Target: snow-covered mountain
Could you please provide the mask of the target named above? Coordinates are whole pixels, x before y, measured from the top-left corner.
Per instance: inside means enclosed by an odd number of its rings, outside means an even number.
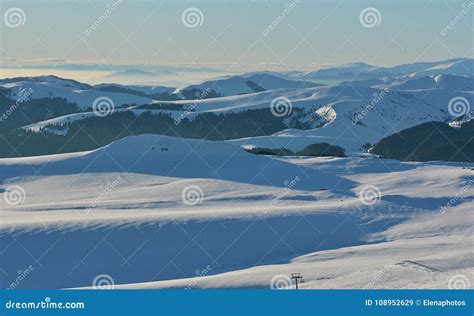
[[[407,71],[411,70],[410,75],[414,77],[418,77],[429,76],[439,74],[447,74],[467,76],[474,76],[474,59],[454,59],[436,63],[431,63],[428,67],[413,71],[409,66]]]
[[[453,75],[430,75],[432,76],[421,77],[413,79],[406,79],[391,85],[387,85],[388,89],[399,90],[422,90],[441,89],[445,89],[455,91],[474,91],[474,77],[463,76]]]
[[[0,80],[0,86],[9,90],[9,97],[14,100],[20,98],[24,90],[28,92],[28,99],[37,99],[57,97],[66,99],[69,102],[76,103],[80,109],[87,109],[92,108],[94,101],[100,97],[106,97],[111,99],[115,107],[121,107],[127,104],[145,104],[152,103],[153,99],[126,93],[121,93],[102,91],[85,84],[72,80],[64,79],[53,76],[43,76],[39,77],[19,78],[6,79]]]
[[[435,62],[417,62],[399,65],[392,67],[385,67],[375,66],[363,63],[355,63],[336,66],[326,66],[314,71],[306,72],[290,72],[286,74],[287,77],[302,80],[333,79],[342,81],[351,80],[362,80],[389,77],[400,77],[405,76],[418,77],[422,77],[440,74],[446,74],[466,76],[473,76],[474,72],[474,59],[462,58],[457,58],[448,60]]]
[[[364,77],[366,73],[378,70],[379,67],[374,66],[363,63],[352,63],[350,64],[346,64],[339,66],[329,66],[313,71],[312,71],[300,76],[303,78],[315,80],[320,79],[339,79],[356,78],[360,76]]]
[[[350,72],[383,72],[385,77],[342,82],[337,84],[323,86],[317,83],[286,79],[267,72],[258,72],[217,79],[179,89],[173,87],[103,84],[92,86],[69,80],[51,76],[5,79],[0,81],[0,87],[5,88],[11,100],[15,100],[22,91],[29,90],[33,99],[59,97],[76,104],[83,111],[79,114],[67,112],[59,116],[41,115],[45,118],[34,121],[29,120],[22,126],[27,130],[38,132],[44,129],[67,137],[68,123],[76,122],[90,123],[96,116],[90,107],[97,98],[104,97],[111,98],[118,113],[132,113],[139,123],[145,112],[151,115],[151,120],[145,121],[141,129],[135,129],[140,133],[155,133],[155,126],[164,122],[152,120],[161,114],[176,122],[187,121],[184,125],[177,124],[164,130],[176,131],[175,135],[180,135],[180,129],[203,130],[198,124],[210,124],[209,134],[214,130],[221,134],[211,139],[224,139],[241,146],[269,148],[285,148],[294,152],[300,151],[310,144],[325,143],[343,148],[348,156],[362,153],[382,139],[405,129],[432,121],[447,122],[457,119],[450,111],[449,105],[452,100],[465,100],[468,104],[474,104],[474,76],[445,74],[454,70],[468,69],[473,59],[455,59],[441,62],[423,62],[383,69],[360,63],[326,69],[318,74],[331,74],[343,77]],[[251,118],[251,129],[245,133],[225,130],[230,124],[219,125],[219,115],[233,121]],[[271,114],[279,103],[283,107],[284,113],[263,132],[261,126],[270,120],[262,114]],[[427,76],[418,76],[423,72],[436,70],[441,73]],[[194,118],[206,116],[204,122],[197,121],[193,127]],[[185,137],[197,137],[188,133]],[[387,78],[388,73],[396,75]]]
[[[17,288],[56,288],[91,287],[98,274],[107,274],[115,288],[269,288],[276,278],[286,278],[292,272],[302,272],[306,281],[304,288],[448,288],[450,277],[461,274],[472,281],[472,199],[472,191],[463,189],[473,181],[471,164],[402,163],[398,161],[354,158],[278,158],[248,154],[238,147],[226,143],[166,137],[155,134],[126,138],[94,151],[41,157],[0,159],[0,193],[15,191],[18,200],[0,199],[0,237],[7,246],[0,256],[0,282],[8,285],[18,276],[18,267],[34,266],[34,270]],[[41,261],[41,274],[32,260],[34,254]],[[24,249],[35,249],[31,255]],[[449,204],[455,196],[456,204]]]
[[[376,67],[360,63],[316,71],[311,75],[297,71],[285,73],[257,72],[212,80],[185,88],[108,84],[94,86],[52,76],[0,79],[0,150],[4,158],[0,159],[0,240],[5,246],[0,255],[0,283],[19,288],[72,288],[93,286],[97,277],[106,275],[107,281],[117,288],[270,288],[296,271],[306,278],[302,288],[449,288],[457,277],[468,287],[474,283],[472,242],[474,165],[464,155],[472,139],[472,113],[467,113],[474,103],[473,76],[469,72],[472,59],[458,59],[439,62],[417,63],[392,67]],[[418,160],[458,156],[462,162],[407,162],[387,159],[403,151],[411,156],[412,147],[423,148]],[[308,146],[341,149],[347,157],[319,157],[297,156]],[[89,108],[97,97],[107,97],[114,101],[115,112],[100,116]],[[16,285],[19,270],[34,264],[33,272]],[[367,152],[374,144],[382,158]],[[287,156],[270,155],[283,147]]]
[[[320,120],[317,128],[306,130],[287,129],[270,136],[263,136],[237,140],[233,141],[245,145],[251,145],[259,147],[286,148],[294,151],[299,150],[312,143],[324,142],[345,148],[347,154],[364,152],[366,147],[374,144],[381,139],[404,129],[429,121],[446,121],[455,119],[448,111],[448,104],[451,99],[458,96],[464,97],[470,103],[474,102],[472,93],[447,90],[442,89],[426,91],[397,91],[358,87],[340,87],[322,88],[312,98],[292,101],[292,107],[307,106],[314,106]]]
[[[283,89],[297,89],[321,86],[319,84],[311,82],[290,80],[267,74],[259,73],[261,74],[255,74],[239,76],[232,76],[228,78],[208,81],[195,85],[190,85],[179,90],[183,95],[187,92],[195,94],[198,99],[201,94],[201,98],[207,98],[206,95],[221,96],[231,96],[261,92],[266,90]]]
[[[318,84],[284,79],[268,75],[257,74],[247,77],[236,76],[219,80],[208,81],[198,85],[189,86],[179,90],[173,87],[134,85],[126,85],[107,83],[92,86],[75,81],[54,76],[46,76],[4,79],[0,80],[0,86],[10,90],[10,98],[16,99],[20,91],[30,90],[29,98],[37,99],[53,97],[65,98],[70,102],[76,103],[82,109],[90,108],[97,97],[109,97],[117,108],[127,104],[135,104],[139,105],[151,103],[155,100],[200,99],[221,96],[230,96],[284,88],[289,89],[303,88],[321,86]]]
[[[79,89],[86,90],[91,88],[91,86],[87,84],[79,82],[75,80],[62,78],[52,75],[43,75],[45,76],[25,77],[10,78],[4,79],[0,79],[0,85],[8,87],[7,84],[12,84],[22,82],[30,82],[34,83],[54,85]]]
[[[164,113],[175,119],[184,115],[181,109],[191,104],[195,104],[193,112],[186,114],[184,118],[191,119],[202,114],[233,115],[249,110],[270,110],[273,100],[284,97],[288,101],[288,113],[282,118],[288,128],[279,131],[272,135],[268,135],[231,140],[236,144],[268,148],[286,148],[293,151],[298,151],[313,143],[327,143],[344,148],[347,155],[362,153],[381,139],[407,128],[431,121],[447,122],[454,119],[448,108],[449,101],[457,97],[464,97],[469,103],[474,104],[473,92],[474,88],[472,77],[447,75],[438,75],[415,79],[407,77],[384,81],[376,81],[374,87],[368,87],[356,83],[300,89],[280,89],[264,91],[258,93],[201,99],[196,101],[182,100],[166,102],[167,108],[176,110],[147,109],[153,114]],[[68,122],[84,119],[95,115],[91,113],[80,116],[69,115],[64,117],[27,125],[28,129],[37,131],[48,124],[63,125]],[[291,128],[294,119],[304,123],[309,127],[304,130]],[[138,108],[128,109],[138,115],[146,110]],[[136,103],[138,97],[125,94]],[[143,103],[152,103],[152,99],[144,99]],[[97,97],[100,90],[85,90],[94,92]],[[124,94],[106,92],[115,96]],[[173,89],[163,89],[168,93]],[[242,81],[242,77],[234,80]],[[296,112],[300,108],[303,112]],[[178,125],[172,129],[179,129]]]

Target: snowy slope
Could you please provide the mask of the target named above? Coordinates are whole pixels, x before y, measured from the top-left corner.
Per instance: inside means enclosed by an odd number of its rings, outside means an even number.
[[[473,76],[474,72],[474,59],[464,58],[456,58],[448,60],[432,62],[417,62],[399,65],[392,67],[385,67],[369,65],[364,63],[355,63],[340,65],[323,67],[314,71],[306,72],[297,71],[287,73],[285,77],[303,80],[332,79],[337,79],[342,81],[351,80],[381,79],[387,77],[399,77],[403,76],[422,77],[440,74],[449,74],[456,75]]]
[[[453,59],[455,60],[450,60],[443,62],[435,63],[428,68],[420,71],[411,72],[411,76],[418,77],[429,76],[439,74],[450,74],[455,75],[474,76],[474,59]]]
[[[379,205],[366,212],[368,217],[387,216],[386,224],[391,221],[396,223],[386,230],[372,235],[367,231],[369,240],[376,243],[328,250],[316,249],[320,251],[297,257],[286,263],[260,266],[248,269],[213,275],[197,275],[192,278],[120,285],[116,288],[136,288],[145,289],[180,288],[270,288],[276,279],[289,286],[287,280],[291,273],[298,272],[304,276],[305,283],[300,286],[304,289],[334,288],[450,288],[456,280],[467,287],[471,286],[474,279],[473,261],[474,257],[472,228],[473,220],[470,214],[473,206],[472,182],[474,178],[472,172],[447,164],[443,166],[430,164],[403,164],[387,161],[386,163],[375,160],[339,159],[312,158],[294,162],[328,171],[352,174],[351,178],[363,183],[375,184],[382,192],[382,200],[397,201],[401,206]],[[412,213],[417,206],[425,209],[421,213],[405,221],[399,222],[397,218],[403,210],[409,209]],[[455,197],[457,205],[441,211],[451,196]],[[387,171],[397,169],[388,179]]]
[[[347,155],[357,155],[383,138],[407,128],[431,121],[449,122],[455,118],[448,111],[449,102],[455,98],[464,97],[470,104],[474,104],[474,82],[472,76],[463,75],[472,65],[473,60],[459,58],[440,62],[420,62],[392,67],[376,67],[361,63],[351,64],[321,69],[319,73],[334,76],[357,72],[384,74],[382,78],[369,75],[367,79],[345,82],[338,85],[324,86],[314,83],[284,79],[268,72],[258,72],[213,80],[174,91],[174,88],[145,86],[125,86],[109,84],[98,85],[97,88],[116,88],[134,91],[134,93],[149,95],[163,92],[181,98],[185,95],[193,100],[163,101],[157,102],[156,113],[163,111],[175,117],[184,114],[174,110],[191,105],[194,111],[185,115],[190,119],[202,113],[210,112],[215,113],[238,112],[257,109],[270,109],[273,101],[283,97],[291,102],[288,106],[290,110],[285,120],[289,121],[310,122],[308,130],[285,129],[272,135],[233,140],[234,144],[272,148],[284,147],[293,151],[298,151],[311,144],[324,142],[345,148]],[[89,109],[96,98],[106,96],[111,98],[116,108],[135,102],[138,106],[155,102],[149,98],[127,93],[107,92],[73,81],[50,76],[41,77],[10,79],[1,80],[0,85],[11,90],[12,97],[25,89],[32,88],[34,98],[56,96],[67,98],[69,101],[78,103],[83,109]],[[74,115],[31,124],[25,128],[35,131],[50,123],[61,125],[68,119],[81,119],[81,116]],[[136,115],[144,110],[133,109]],[[305,109],[297,113],[293,108]],[[171,110],[160,110],[161,105]],[[287,123],[287,127],[296,126]],[[297,72],[291,72],[295,77]]]
[[[372,145],[383,138],[407,128],[431,121],[449,121],[453,119],[448,110],[449,101],[456,97],[464,97],[472,104],[474,104],[473,90],[473,78],[464,76],[439,75],[417,79],[406,77],[387,82],[376,81],[376,89],[362,85],[343,84],[330,87],[320,87],[300,89],[279,89],[250,94],[207,99],[194,101],[190,100],[170,101],[165,103],[178,108],[192,104],[195,110],[188,118],[207,112],[217,113],[232,112],[239,112],[252,109],[270,109],[273,100],[283,96],[291,101],[291,108],[307,109],[308,118],[298,117],[302,120],[313,120],[316,128],[308,130],[289,129],[281,131],[273,135],[234,140],[232,142],[237,144],[271,148],[285,147],[293,151],[298,151],[311,144],[324,142],[343,147],[349,156],[366,151],[366,144]],[[49,120],[28,126],[27,129],[38,130],[38,126],[44,126],[53,121]],[[54,123],[63,124],[65,118],[58,118]],[[175,116],[181,113],[165,110]],[[289,114],[288,118],[296,117],[294,112]]]
[[[373,71],[377,69],[377,67],[363,63],[353,63],[337,66],[332,66],[326,67],[307,73],[302,76],[304,78],[313,79],[342,78],[355,78],[360,75],[364,76],[365,72]]]
[[[299,150],[310,144],[317,142],[325,142],[343,147],[349,155],[364,152],[364,144],[373,144],[384,137],[425,122],[434,121],[445,121],[454,119],[448,112],[448,103],[452,98],[460,96],[465,97],[470,103],[474,102],[474,98],[471,91],[462,92],[448,89],[433,89],[426,91],[412,91],[408,93],[404,91],[375,89],[362,87],[337,86],[329,88],[322,88],[311,98],[311,102],[304,100],[292,102],[292,107],[320,105],[317,114],[331,113],[328,119],[323,117],[324,126],[306,131],[292,129],[282,131],[271,136],[263,136],[232,141],[239,144],[270,148],[284,147],[294,151]]]
[[[240,76],[234,76],[227,78],[208,81],[195,85],[191,85],[179,90],[182,91],[191,91],[195,90],[203,92],[208,91],[213,91],[221,96],[232,96],[259,92],[264,90],[283,89],[297,89],[321,86],[319,84],[310,82],[290,80],[274,76],[273,75],[260,73],[261,74],[256,74]]]
[[[43,75],[45,76],[26,77],[10,78],[4,79],[0,79],[0,85],[4,86],[3,85],[11,83],[20,82],[26,82],[47,83],[53,85],[68,87],[85,90],[91,88],[91,86],[87,84],[79,82],[74,80],[61,78],[53,75]]]
[[[120,107],[126,104],[147,104],[152,102],[152,99],[125,93],[121,93],[107,92],[94,89],[79,83],[77,84],[71,84],[70,80],[66,80],[50,76],[44,77],[35,77],[26,79],[22,78],[17,78],[17,80],[10,80],[0,81],[0,86],[4,88],[10,89],[10,98],[16,99],[22,91],[31,91],[28,97],[35,99],[57,97],[64,98],[68,101],[76,104],[82,109],[86,109],[91,108],[95,100],[100,97],[109,97],[113,102],[115,107]]]
[[[5,273],[0,274],[1,284],[9,284],[15,280],[19,267],[34,265],[35,269],[18,287],[23,288],[54,288],[90,286],[97,275],[108,274],[117,286],[155,288],[171,287],[190,288],[246,287],[267,288],[275,275],[302,272],[309,288],[339,287],[343,288],[374,287],[447,287],[447,279],[458,273],[471,277],[472,262],[472,218],[467,214],[472,208],[472,189],[461,191],[467,181],[474,181],[471,166],[464,164],[403,163],[373,159],[339,158],[273,158],[248,154],[226,143],[145,135],[127,138],[92,152],[26,158],[0,159],[0,190],[6,191],[14,185],[21,186],[26,194],[21,204],[12,206],[0,198],[0,236],[2,244],[9,245],[0,256],[0,266]],[[375,185],[381,192],[380,203],[365,207],[358,195],[366,185]],[[197,204],[185,204],[182,192],[191,187],[195,191]],[[460,193],[455,205],[442,214],[441,208]],[[377,271],[386,271],[380,278]]]
[[[64,160],[51,164],[46,164],[38,171],[22,167],[23,158],[7,160],[13,164],[7,168],[0,167],[1,172],[0,181],[11,176],[11,172],[15,172],[15,177],[22,177],[30,175],[39,175],[73,174],[85,171],[92,172],[119,172],[125,170],[129,172],[188,178],[208,178],[262,185],[283,186],[284,181],[291,175],[296,175],[302,173],[300,169],[292,164],[272,159],[268,157],[250,154],[238,147],[228,143],[170,137],[159,135],[142,135],[128,137],[91,152],[80,153],[73,157],[66,155]],[[302,188],[317,190],[332,188],[346,189],[350,184],[336,176],[325,174],[314,174],[311,179],[302,184]],[[40,165],[48,161],[49,156],[32,158],[31,165],[35,160]],[[182,166],[177,168],[176,161],[181,161]],[[218,171],[224,161],[226,168]],[[309,174],[316,173],[312,170],[308,170]],[[57,158],[64,157],[58,154]]]
[[[431,75],[433,76],[419,77],[421,78],[411,79],[399,80],[399,82],[391,85],[387,85],[388,88],[392,90],[420,90],[441,89],[445,89],[461,91],[474,91],[474,77],[451,75]]]
[[[297,272],[302,274],[306,283],[300,284],[300,289],[442,289],[452,288],[452,280],[458,279],[465,284],[472,284],[474,278],[472,244],[469,237],[461,233],[452,236],[432,237],[423,237],[412,239],[404,239],[372,245],[357,246],[319,252],[296,258],[287,264],[258,266],[253,268],[214,275],[201,276],[197,274],[194,278],[118,285],[116,289],[158,289],[175,288],[179,289],[250,288],[271,289],[277,279],[286,287],[282,289],[294,289],[294,285],[288,281],[291,274]]]

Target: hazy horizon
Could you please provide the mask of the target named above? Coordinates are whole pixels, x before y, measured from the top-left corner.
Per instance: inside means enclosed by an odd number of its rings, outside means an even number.
[[[104,83],[119,83],[140,84],[144,85],[148,84],[153,85],[160,84],[180,87],[189,84],[201,82],[205,80],[246,73],[246,71],[225,72],[227,71],[217,68],[204,68],[197,66],[178,67],[157,65],[129,64],[122,64],[108,65],[112,70],[101,69],[100,65],[88,64],[74,65],[68,64],[48,65],[44,64],[39,66],[31,65],[24,67],[0,67],[0,79],[29,76],[44,76],[51,75],[80,81],[91,84]],[[150,77],[150,81],[146,83],[146,76],[135,74],[135,71],[139,72],[141,71],[153,73],[153,77]],[[322,65],[311,70],[322,69],[328,67],[339,65]],[[95,66],[100,69],[92,70],[80,69],[83,68],[90,68]],[[250,71],[267,71],[267,69],[262,69],[247,70]],[[162,70],[155,69],[167,68]],[[300,69],[292,69],[296,71]]]
[[[434,61],[473,56],[472,10],[474,2],[458,1],[432,1],[426,0],[390,2],[353,1],[312,1],[298,0],[261,2],[249,0],[223,2],[215,1],[128,1],[124,0],[87,2],[71,1],[18,1],[5,0],[1,5],[4,20],[2,26],[1,77],[49,74],[66,75],[71,78],[88,82],[99,82],[113,72],[134,69],[159,71],[164,83],[189,83],[225,75],[256,71],[314,70],[326,66],[359,62],[387,67],[420,61]],[[8,17],[11,9],[18,15]],[[6,18],[19,18],[10,22]],[[194,68],[206,68],[196,72]]]

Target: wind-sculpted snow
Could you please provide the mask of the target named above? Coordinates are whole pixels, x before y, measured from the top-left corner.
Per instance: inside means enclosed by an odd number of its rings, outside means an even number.
[[[20,202],[0,198],[2,255],[0,281],[7,285],[15,281],[18,270],[33,266],[33,272],[19,284],[18,288],[63,288],[91,286],[97,275],[108,274],[118,288],[268,288],[273,276],[295,272],[304,273],[306,288],[423,287],[447,288],[449,278],[460,273],[470,278],[472,251],[470,244],[472,220],[468,214],[472,206],[472,165],[459,163],[405,163],[366,158],[316,158],[255,156],[227,143],[145,135],[126,138],[94,151],[61,155],[0,160],[0,190],[2,195],[19,186]],[[371,206],[359,195],[368,187],[375,187],[380,194]],[[194,197],[184,194],[192,189]]]
[[[228,143],[186,139],[157,135],[142,135],[124,138],[109,145],[94,151],[72,155],[58,155],[54,162],[48,162],[49,157],[35,158],[23,165],[23,159],[15,159],[5,160],[13,162],[6,166],[0,164],[0,182],[11,176],[23,177],[34,175],[48,175],[77,174],[85,172],[127,172],[186,178],[210,178],[259,185],[270,185],[284,188],[285,183],[296,176],[305,175],[308,179],[300,184],[300,189],[307,190],[344,190],[351,187],[351,182],[334,175],[316,173],[312,170],[305,170],[292,164],[270,158],[270,157],[254,155],[246,152],[241,148]],[[35,168],[28,168],[34,162]]]

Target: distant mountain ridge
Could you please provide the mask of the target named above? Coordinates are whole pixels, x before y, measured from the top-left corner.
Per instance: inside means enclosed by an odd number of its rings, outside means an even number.
[[[466,58],[456,58],[447,60],[434,62],[417,62],[409,64],[404,64],[392,67],[375,66],[363,63],[355,63],[338,66],[328,66],[314,71],[306,72],[292,72],[288,73],[288,78],[303,80],[333,79],[348,80],[361,80],[388,77],[400,77],[404,76],[417,77],[421,77],[439,74],[444,74],[474,76],[474,59]]]
[[[206,91],[214,97],[221,96],[219,97],[255,93],[269,90],[280,89],[296,89],[316,87],[321,86],[321,84],[305,81],[285,79],[274,75],[259,73],[261,74],[256,74],[237,76],[233,76],[226,78],[207,81],[203,83],[195,85],[191,85],[178,90],[183,95],[201,95]]]
[[[421,63],[391,67],[396,76],[389,76],[343,81],[342,77],[354,71],[365,73],[377,73],[381,68],[359,63],[330,68],[318,73],[320,77],[330,74],[341,75],[339,83],[323,84],[309,80],[295,80],[299,72],[291,72],[292,79],[288,79],[288,73],[256,72],[219,78],[181,88],[159,86],[108,84],[89,85],[73,80],[50,76],[12,78],[0,80],[0,114],[6,115],[0,126],[0,136],[12,143],[26,144],[24,137],[35,139],[37,134],[55,144],[45,144],[38,140],[44,148],[60,148],[62,143],[68,143],[64,148],[70,151],[93,149],[121,137],[143,133],[155,133],[181,137],[226,140],[238,145],[292,152],[299,152],[313,144],[326,144],[342,148],[347,156],[364,153],[383,139],[410,128],[429,122],[447,123],[457,119],[448,107],[452,100],[462,100],[468,106],[474,104],[474,76],[463,74],[473,59],[454,59],[448,61]],[[109,112],[102,118],[93,111],[94,101],[103,98],[111,103]],[[413,70],[430,73],[436,70],[440,72],[420,77],[414,75]],[[22,152],[35,154],[35,150],[25,147]],[[95,143],[87,143],[88,135],[93,137]],[[22,94],[28,90],[28,98],[23,101]],[[6,156],[12,146],[5,144]],[[80,135],[75,139],[71,138],[73,133]],[[276,113],[276,106],[280,107],[281,113]],[[462,74],[446,73],[454,70]],[[127,126],[127,134],[122,131]],[[36,153],[46,153],[42,150]]]

